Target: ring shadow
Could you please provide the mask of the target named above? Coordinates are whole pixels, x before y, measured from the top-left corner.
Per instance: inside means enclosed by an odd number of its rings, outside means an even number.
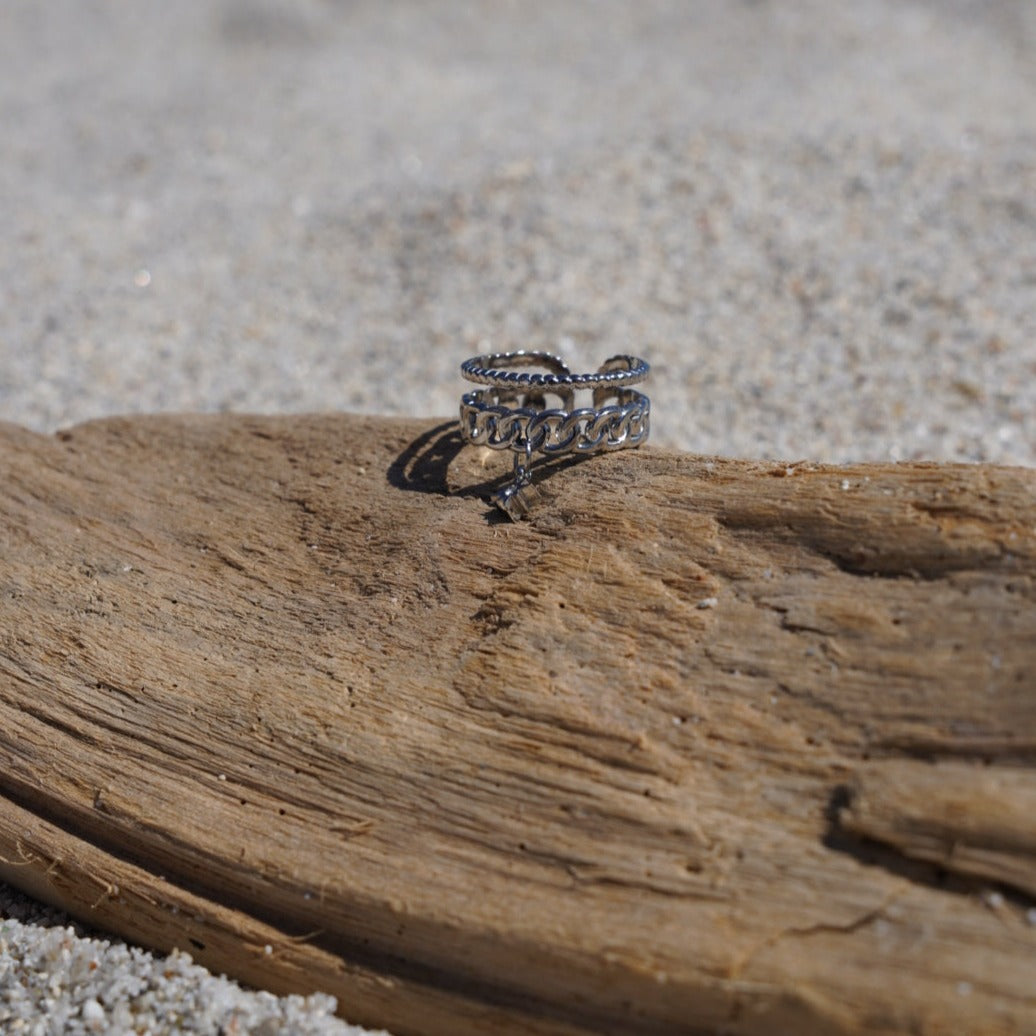
[[[405,491],[429,493],[440,495],[451,495],[447,480],[449,466],[464,446],[457,423],[450,421],[436,426],[423,433],[407,445],[388,468],[386,475],[388,482],[395,488]],[[470,495],[466,491],[455,495]]]
[[[457,422],[449,421],[433,427],[410,442],[393,461],[386,472],[387,481],[398,490],[464,498],[480,498],[488,501],[495,492],[512,480],[510,472],[464,486],[451,488],[448,477],[449,467],[466,445],[462,438]],[[557,471],[582,463],[589,456],[570,456],[565,457],[545,458],[532,465],[531,471],[536,475],[538,486]],[[510,522],[509,518],[494,506],[486,516],[491,521]]]

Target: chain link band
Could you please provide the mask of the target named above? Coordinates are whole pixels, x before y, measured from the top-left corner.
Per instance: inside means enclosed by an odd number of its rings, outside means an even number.
[[[585,454],[636,447],[648,438],[650,422],[650,402],[647,396],[633,389],[621,389],[609,395],[616,401],[609,405],[571,409],[541,409],[503,404],[498,390],[483,389],[467,393],[462,397],[460,410],[461,434],[466,442],[491,448],[558,454],[571,451]]]

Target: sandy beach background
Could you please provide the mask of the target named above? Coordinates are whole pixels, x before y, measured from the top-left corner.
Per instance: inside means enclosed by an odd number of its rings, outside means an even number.
[[[101,415],[164,410],[453,414],[462,387],[456,365],[484,348],[550,347],[588,370],[613,353],[632,351],[651,360],[654,441],[698,453],[828,461],[915,458],[1036,464],[1036,6],[1029,0],[600,0],[566,3],[282,0],[7,1],[0,12],[0,417],[44,432]],[[235,1021],[239,1031],[346,1033],[327,998],[282,1000],[222,983],[189,964],[98,941],[9,889],[0,895],[0,1021],[12,1032],[215,1032]]]

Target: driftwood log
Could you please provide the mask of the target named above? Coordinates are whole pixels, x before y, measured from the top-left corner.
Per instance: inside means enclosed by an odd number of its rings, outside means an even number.
[[[452,425],[332,416],[309,418],[184,417],[106,420],[47,437],[4,425],[0,439],[0,878],[99,926],[161,950],[179,947],[214,969],[280,991],[331,991],[349,1019],[405,1033],[1036,1033],[1036,471],[920,464],[831,467],[713,460],[646,449],[543,470],[541,498],[527,523],[499,521],[482,500],[510,461],[460,446]]]

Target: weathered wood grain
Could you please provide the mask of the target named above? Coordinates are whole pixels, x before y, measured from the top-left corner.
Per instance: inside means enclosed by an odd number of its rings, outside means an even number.
[[[1019,469],[913,464],[829,468],[711,460],[650,450],[553,466],[531,522],[500,523],[480,499],[508,459],[461,449],[449,425],[336,416],[307,418],[176,417],[98,421],[49,438],[6,425],[0,437],[0,877],[99,925],[160,949],[179,946],[212,967],[279,990],[330,990],[350,1018],[403,1033],[1016,1033],[1036,1031],[1036,472]]]

